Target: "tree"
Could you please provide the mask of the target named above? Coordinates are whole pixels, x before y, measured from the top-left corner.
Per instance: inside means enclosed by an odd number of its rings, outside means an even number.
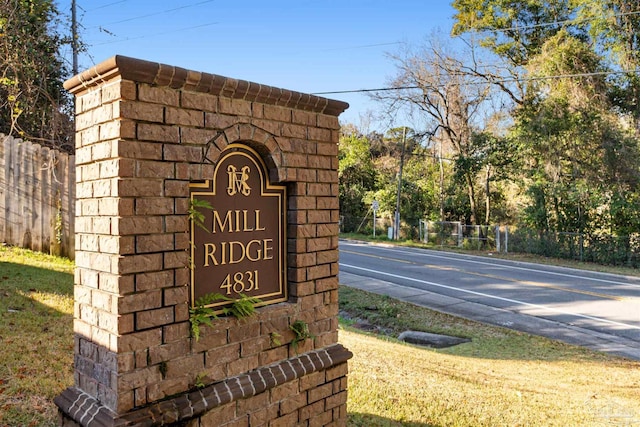
[[[453,31],[455,35],[469,34],[501,59],[512,79],[500,79],[499,75],[469,68],[468,72],[501,88],[515,102],[511,114],[513,126],[509,137],[517,148],[524,186],[529,202],[523,212],[525,221],[541,230],[580,231],[605,230],[632,232],[626,225],[639,223],[631,213],[638,202],[637,188],[640,159],[638,155],[638,138],[640,127],[640,81],[638,77],[640,20],[635,0],[454,0],[453,5],[458,11]]]
[[[458,11],[454,16],[455,22],[452,29],[453,36],[471,35],[472,44],[477,44],[495,55],[495,60],[491,67],[480,67],[476,64],[464,70],[468,73],[489,82],[499,88],[517,105],[521,105],[525,100],[528,89],[525,68],[531,58],[539,54],[543,44],[562,28],[555,22],[564,22],[572,17],[573,11],[569,7],[570,0],[535,0],[531,1],[513,0],[454,0],[452,6]]]
[[[392,57],[398,68],[398,75],[390,81],[390,85],[399,89],[378,94],[376,98],[392,109],[405,106],[427,116],[438,131],[436,139],[446,147],[443,151],[452,153],[456,160],[456,169],[462,179],[466,191],[470,214],[470,222],[477,225],[480,217],[477,202],[477,171],[473,166],[478,155],[472,143],[472,135],[481,123],[481,119],[490,107],[488,102],[492,93],[489,82],[477,79],[466,71],[468,65],[461,59],[462,55],[451,54],[433,38],[422,50],[417,53],[406,51]]]
[[[477,75],[494,82],[520,104],[524,99],[518,97],[513,88],[524,89],[524,69],[531,59],[539,55],[545,43],[561,31],[565,32],[591,46],[593,51],[603,55],[610,68],[618,72],[610,76],[608,92],[613,104],[623,112],[631,114],[635,122],[636,131],[640,133],[640,77],[638,73],[640,65],[640,17],[638,13],[636,0],[535,0],[531,1],[515,0],[454,0],[453,5],[457,12],[454,17],[456,21],[452,30],[453,35],[471,34],[479,39],[480,45],[489,49],[508,64],[508,71],[514,79],[507,85],[497,74],[477,71]]]
[[[492,191],[492,183],[496,183],[510,179],[513,173],[513,169],[517,163],[516,157],[513,151],[509,140],[486,129],[481,132],[474,132],[471,143],[473,152],[475,156],[469,159],[458,158],[456,162],[469,164],[457,169],[463,170],[468,169],[474,173],[481,176],[480,180],[483,181],[484,211],[484,220],[483,224],[491,224],[492,214],[492,200],[501,199],[500,191]]]
[[[387,193],[393,194],[393,204],[389,210],[395,212],[398,208],[400,215],[400,219],[409,224],[417,225],[420,220],[432,216],[437,210],[438,203],[436,186],[437,180],[435,179],[437,171],[433,162],[429,162],[431,156],[430,149],[423,144],[425,136],[408,127],[397,127],[389,130],[386,135],[386,140],[390,146],[396,146],[396,154],[389,163],[393,165],[388,171],[388,185],[394,190]]]
[[[59,56],[59,48],[69,40],[58,33],[56,26],[59,15],[54,2],[50,0],[0,0],[0,132],[27,138],[41,144],[70,151],[73,143],[71,122],[72,100],[62,87],[63,79],[68,76],[68,72]]]
[[[607,83],[603,72],[605,63],[586,43],[564,31],[560,31],[545,43],[539,55],[531,59],[528,66],[531,77],[542,77],[534,83],[536,95],[517,114],[517,133],[520,140],[521,151],[529,160],[524,164],[531,180],[532,205],[527,211],[537,218],[534,222],[562,231],[591,231],[608,227],[597,213],[604,207],[612,208],[611,200],[619,200],[620,192],[630,190],[630,186],[621,185],[621,180],[635,182],[636,172],[622,178],[619,163],[624,164],[630,160],[637,165],[638,157],[621,127],[607,96]],[[547,210],[547,218],[540,220],[543,207]],[[553,78],[564,75],[576,76],[571,78]],[[620,158],[620,153],[626,153],[627,159]]]
[[[481,34],[480,45],[490,50],[499,56],[507,59],[512,66],[517,67],[525,66],[531,58],[539,53],[543,45],[547,40],[558,32],[561,27],[552,23],[567,21],[572,17],[572,10],[569,6],[570,0],[535,0],[531,1],[515,0],[454,0],[452,5],[458,11],[454,16],[455,21],[452,31],[452,35],[459,35],[470,32],[477,32]]]
[[[367,210],[365,203],[365,196],[375,188],[376,175],[372,160],[370,144],[368,138],[360,134],[354,126],[347,125],[342,127],[342,132],[339,142],[339,151],[338,155],[339,165],[339,197],[340,211],[345,221],[358,220],[366,216]]]
[[[407,127],[394,128],[387,131],[384,135],[374,132],[364,136],[353,124],[342,125],[339,146],[339,174],[340,208],[343,219],[343,231],[353,231],[360,227],[364,219],[370,212],[370,206],[375,199],[379,204],[378,217],[391,218],[396,208],[398,192],[398,184],[400,184],[400,210],[402,221],[412,225],[417,225],[418,221],[427,217],[437,220],[438,204],[438,169],[432,149],[424,144],[424,136]],[[398,182],[401,157],[403,157],[403,172],[401,182]]]
[[[611,80],[610,96],[613,104],[624,112],[631,114],[635,122],[636,132],[640,132],[640,77],[638,73],[640,66],[640,17],[637,0],[572,0],[577,10],[577,23],[586,29],[599,48],[607,57],[609,61],[619,71],[628,71],[615,75]]]

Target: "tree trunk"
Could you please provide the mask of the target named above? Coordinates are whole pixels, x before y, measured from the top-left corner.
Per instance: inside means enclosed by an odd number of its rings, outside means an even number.
[[[471,216],[470,220],[472,225],[478,225],[477,219],[478,217],[477,212],[477,208],[475,200],[475,190],[473,184],[473,178],[468,172],[465,176],[467,183],[467,191],[469,199],[470,206]]]

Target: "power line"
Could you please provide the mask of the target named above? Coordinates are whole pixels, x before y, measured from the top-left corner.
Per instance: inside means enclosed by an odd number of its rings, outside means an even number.
[[[602,75],[638,74],[640,74],[640,69],[638,70],[610,71],[571,74],[548,76],[504,79],[488,82],[493,84],[500,83],[510,83],[519,82],[540,81],[567,78],[581,78]],[[421,89],[425,87],[438,88],[446,86],[444,83],[439,85],[415,86],[408,86],[390,87],[370,89],[345,90],[339,91],[314,92],[313,95],[323,95],[340,94],[357,93],[380,92],[387,91],[408,90]],[[482,84],[486,84],[487,82],[467,82],[457,84],[460,86]]]
[[[219,24],[219,22],[213,22],[200,25],[187,27],[179,29],[174,29],[164,32],[157,33],[151,34],[146,34],[141,36],[109,41],[100,43],[95,43],[91,46],[99,46],[103,45],[119,43],[133,40],[137,40],[150,37],[154,37],[163,35],[172,34],[176,32],[180,32],[210,26]],[[113,35],[113,34],[103,29],[100,30],[103,31]]]
[[[86,12],[91,12],[97,10],[103,9],[111,6],[123,3],[124,3],[128,0],[121,0],[117,1],[109,3],[90,9],[87,10],[83,9]]]
[[[583,73],[551,76],[507,79],[493,81],[492,83],[508,83],[534,81],[540,81],[549,79],[572,78],[577,78],[604,75],[639,74],[640,70],[629,70],[625,71],[614,71]],[[505,28],[490,28],[474,30],[467,30],[467,32],[501,32],[513,30],[514,31],[559,25],[570,23],[580,23],[598,19],[594,18],[569,19],[552,22]],[[400,90],[412,90],[424,88],[421,86],[402,86],[400,87],[391,87],[368,89],[316,92],[312,93],[314,95],[330,95],[356,93],[367,93]],[[617,17],[635,15],[640,15],[640,11],[634,11],[610,15],[613,17]],[[462,83],[462,85],[483,84],[479,82]],[[431,87],[441,87],[445,85],[437,85]]]
[[[357,49],[387,46],[403,44],[403,42],[395,41],[397,42],[388,42],[384,43],[372,44],[352,46],[348,46],[336,48],[333,48],[319,49],[319,51],[323,51],[327,52],[334,51],[348,50]]]
[[[371,89],[344,90],[340,91],[315,92],[311,93],[313,95],[322,95],[339,94],[358,93],[377,92],[399,90],[420,89],[422,86],[402,86],[400,87],[391,87]]]
[[[138,16],[122,20],[100,25],[98,26],[90,27],[90,29],[95,28],[102,27],[110,25],[114,25],[132,21],[135,20],[142,19],[150,17],[168,13],[205,4],[213,2],[217,0],[207,0],[199,2],[174,8],[143,15]]]
[[[478,33],[487,32],[498,32],[515,31],[561,25],[568,24],[579,24],[597,19],[599,18],[578,18],[563,20],[556,21],[545,23],[536,24],[520,26],[514,26],[506,28],[493,28],[473,29],[469,29],[464,32],[474,32]],[[635,11],[631,12],[627,12],[615,14],[611,15],[611,17],[619,17],[632,15],[636,15],[640,14],[640,11]]]

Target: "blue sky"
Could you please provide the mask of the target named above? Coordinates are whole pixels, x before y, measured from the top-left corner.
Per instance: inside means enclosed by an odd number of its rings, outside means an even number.
[[[449,0],[210,0],[163,1],[137,0],[77,0],[79,31],[89,50],[78,58],[80,71],[117,54],[309,93],[377,88],[384,87],[387,80],[395,74],[394,64],[385,54],[399,51],[402,43],[418,46],[433,32],[449,33],[454,12]],[[342,122],[358,123],[360,114],[378,107],[364,94],[335,94],[323,96],[348,102],[352,106],[340,117]],[[70,10],[70,0],[59,0],[60,11]]]

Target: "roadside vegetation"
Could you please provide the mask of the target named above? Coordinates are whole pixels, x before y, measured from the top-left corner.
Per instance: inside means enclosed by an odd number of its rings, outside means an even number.
[[[340,341],[355,354],[350,363],[348,413],[350,426],[576,426],[639,422],[640,362],[619,358],[535,336],[460,319],[389,298],[346,287],[340,287]],[[0,247],[0,417],[0,426],[55,426],[57,421],[53,398],[73,383],[73,318],[72,261],[16,248]],[[470,338],[471,342],[448,348],[435,350],[404,344],[393,338],[406,329],[418,330]]]
[[[402,236],[417,239],[420,221],[432,222],[432,229],[462,224],[465,235],[472,233],[470,226],[510,226],[509,246],[519,251],[607,264],[640,267],[640,173],[640,112],[636,100],[640,92],[640,80],[637,73],[640,63],[640,18],[637,0],[524,1],[500,0],[454,0],[451,27],[431,34],[420,43],[402,46],[388,55],[395,69],[384,90],[371,92],[371,96],[380,102],[381,114],[372,116],[390,118],[377,128],[368,120],[342,126],[339,150],[339,174],[341,231],[372,233],[373,206],[377,207],[378,226],[383,233],[394,223],[398,211]],[[481,240],[492,237],[484,230],[479,232]],[[395,123],[398,117],[406,117],[406,123]]]

